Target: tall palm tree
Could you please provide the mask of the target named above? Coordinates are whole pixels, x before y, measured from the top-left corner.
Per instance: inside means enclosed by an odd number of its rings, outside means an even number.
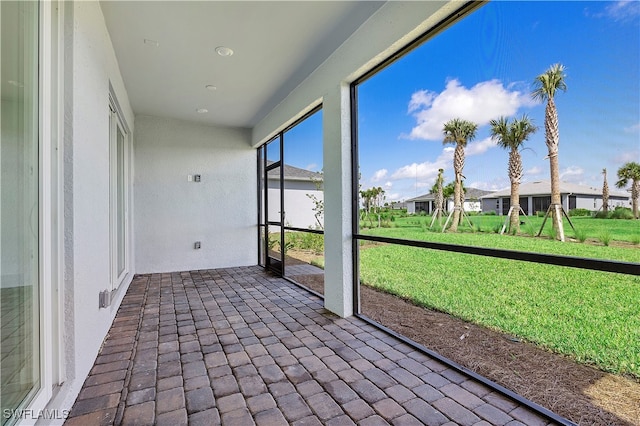
[[[509,232],[514,233],[519,233],[520,225],[519,213],[520,209],[519,200],[519,186],[523,173],[522,159],[520,153],[520,149],[523,144],[537,129],[527,115],[523,115],[520,119],[515,119],[510,123],[508,119],[504,117],[490,121],[491,129],[491,136],[497,143],[501,147],[509,150],[508,174],[510,179],[511,187],[511,214],[510,219]]]
[[[552,219],[553,226],[556,231],[557,237],[560,241],[564,241],[564,233],[562,224],[560,187],[559,186],[559,165],[558,156],[559,134],[557,110],[554,98],[557,90],[566,91],[567,87],[565,81],[565,67],[560,64],[554,64],[547,70],[536,78],[534,82],[534,88],[530,96],[537,100],[546,101],[545,116],[545,137],[550,163],[551,193],[551,205]]]
[[[604,176],[604,178],[602,190],[603,213],[605,218],[607,217],[608,213],[609,192],[609,188],[607,180],[607,170],[605,167],[602,172]]]
[[[461,220],[462,205],[460,199],[461,199],[463,171],[464,165],[464,149],[468,142],[474,139],[477,131],[478,124],[458,118],[454,118],[445,123],[443,129],[444,136],[443,144],[455,144],[453,164],[455,177],[454,192],[454,205],[453,220],[449,231],[457,232],[458,225]]]
[[[444,170],[441,167],[438,171],[438,175],[436,181],[436,196],[435,194],[436,214],[437,218],[439,221],[442,215],[444,205],[443,182],[444,182],[443,175]]]
[[[625,164],[616,172],[619,179],[616,183],[617,188],[625,188],[630,181],[632,181],[631,189],[632,207],[633,215],[635,219],[639,219],[638,206],[638,200],[640,196],[640,164],[635,162],[629,162]]]

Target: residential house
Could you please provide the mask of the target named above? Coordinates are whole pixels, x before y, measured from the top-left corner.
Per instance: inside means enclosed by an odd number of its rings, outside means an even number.
[[[594,187],[566,182],[560,182],[561,204],[566,212],[578,208],[597,211],[602,209],[602,189]],[[519,188],[520,206],[526,215],[534,215],[538,212],[546,212],[551,202],[551,191],[550,181],[545,180],[522,183]],[[506,189],[481,196],[482,212],[495,212],[499,215],[507,215],[510,207],[510,189]],[[619,191],[610,191],[609,202],[609,208],[622,207],[630,207],[630,193]]]
[[[407,213],[412,214],[417,214],[424,212],[429,215],[432,214],[435,209],[435,194],[428,193],[407,200]],[[492,191],[487,191],[471,187],[465,189],[465,199],[463,207],[465,212],[481,212],[481,197],[486,196],[492,193]],[[452,211],[454,204],[452,197],[444,201],[446,202],[444,208],[446,212]]]

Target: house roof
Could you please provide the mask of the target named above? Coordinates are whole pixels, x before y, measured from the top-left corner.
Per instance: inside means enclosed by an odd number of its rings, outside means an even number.
[[[551,185],[549,180],[540,180],[542,181],[527,182],[520,185],[519,190],[520,196],[549,196],[551,191],[550,189]],[[560,182],[560,190],[561,194],[583,195],[596,196],[602,196],[602,188],[598,188],[590,186],[577,184],[568,182]],[[482,198],[491,198],[510,197],[510,188],[509,188],[483,196]],[[629,198],[629,194],[621,191],[610,191],[610,196],[613,197]]]
[[[285,180],[310,181],[322,181],[323,177],[322,173],[310,171],[310,170],[303,169],[285,164],[284,167],[284,176]],[[277,169],[273,169],[268,172],[268,179],[278,179],[279,175]],[[267,161],[267,165],[273,164],[273,161]]]
[[[474,199],[478,199],[484,196],[492,193],[492,191],[481,190],[481,189],[470,187],[465,189],[465,199],[467,200]],[[435,194],[427,193],[414,198],[409,199],[406,201],[416,201],[418,202],[435,200]]]

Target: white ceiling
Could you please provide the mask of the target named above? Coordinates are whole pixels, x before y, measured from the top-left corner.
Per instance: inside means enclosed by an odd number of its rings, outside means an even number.
[[[360,1],[102,1],[101,5],[133,110],[137,114],[160,116],[225,126],[252,127],[277,105],[379,8],[384,2]],[[235,51],[231,57],[221,57],[214,52],[217,46],[227,46]],[[158,41],[158,47],[144,43],[144,39]],[[197,108],[209,109],[207,114],[196,113]],[[206,90],[205,85],[215,85],[217,90]]]

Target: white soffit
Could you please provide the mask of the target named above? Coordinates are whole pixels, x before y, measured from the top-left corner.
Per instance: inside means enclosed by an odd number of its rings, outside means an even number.
[[[102,1],[101,5],[133,110],[137,114],[174,118],[214,125],[251,128],[279,103],[371,16],[384,2],[356,1]],[[224,57],[215,52],[220,45],[232,49],[233,55]],[[216,87],[207,89],[208,84]],[[206,113],[196,112],[206,109]]]

